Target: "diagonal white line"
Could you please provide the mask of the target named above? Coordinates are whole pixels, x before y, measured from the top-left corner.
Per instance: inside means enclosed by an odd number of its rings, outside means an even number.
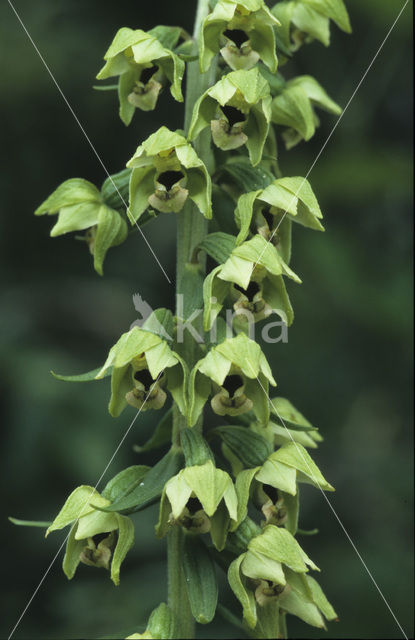
[[[92,150],[123,203],[126,208],[127,212],[131,212],[129,208],[101,158],[68,100],[34,41],[27,29],[20,16],[10,0],[8,2],[15,15],[35,50],[64,101]],[[138,223],[134,221],[142,237],[168,282],[172,285],[172,282],[158,258]]]
[[[151,393],[154,386],[163,374],[162,370],[151,386],[149,391],[144,400],[143,404],[134,417],[106,466],[100,476],[88,499],[86,500],[79,513],[78,517],[72,526],[46,570],[30,598],[16,623],[7,639],[10,640],[18,627],[31,604],[49,573],[62,550],[68,539],[73,528],[78,522],[83,510],[88,503],[111,464],[125,440],[134,424],[144,407]]]
[[[346,112],[361,86],[385,44],[410,0],[406,0],[393,23],[379,47],[362,77],[348,101],[341,114],[310,167],[307,173],[290,202],[288,207],[284,212],[280,220],[270,237],[267,244],[271,242],[279,227],[288,213],[288,211],[295,202],[301,190],[333,135],[343,118]],[[255,263],[254,267],[255,269],[266,248],[265,246]]]
[[[408,637],[398,620],[391,607],[360,553],[343,523],[318,481],[315,477],[313,471],[298,445],[293,438],[283,419],[270,398],[266,390],[257,376],[255,376],[258,382],[266,396],[275,413],[278,417],[304,462],[310,471],[311,477],[318,487],[329,507],[343,531],[356,554],[386,606],[400,630],[404,638],[408,640]],[[250,364],[253,373],[255,372]]]

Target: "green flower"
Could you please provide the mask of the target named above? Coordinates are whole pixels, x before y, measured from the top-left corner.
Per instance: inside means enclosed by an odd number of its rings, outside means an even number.
[[[263,624],[265,615],[270,616],[269,607],[277,616],[274,622],[273,634],[267,637],[278,637],[278,611],[293,614],[309,624],[318,628],[325,628],[324,617],[330,620],[336,619],[337,615],[325,597],[317,582],[307,575],[309,568],[319,570],[303,550],[292,535],[286,529],[267,524],[261,534],[251,539],[246,552],[241,555],[232,562],[228,571],[228,581],[235,595],[242,605],[244,621],[251,629]]]
[[[235,70],[253,68],[260,58],[275,74],[277,67],[277,63],[274,27],[280,23],[271,13],[262,0],[219,0],[214,9],[207,17],[202,26],[200,49],[200,66],[202,73],[208,69],[214,56],[220,51],[223,58],[230,67]]]
[[[207,398],[212,394],[211,404],[213,411],[219,415],[239,415],[252,409],[257,417],[262,423],[266,423],[269,417],[268,394],[269,383],[276,385],[267,361],[258,344],[242,333],[235,337],[227,339],[210,350],[207,355],[196,364],[191,374],[190,381],[190,394],[188,420],[191,426],[195,423],[202,410]]]
[[[182,102],[183,98],[181,88],[181,84],[186,64],[175,54],[150,33],[138,29],[120,28],[104,57],[106,63],[97,75],[97,79],[101,80],[114,76],[119,76],[118,90],[120,105],[120,116],[125,125],[129,125],[134,114],[136,108],[146,111],[153,110],[156,106],[159,94],[167,79],[171,84],[170,91],[175,99]]]
[[[305,447],[312,448],[316,448],[323,439],[316,428],[285,398],[278,397],[271,400],[270,404],[271,414],[271,418],[268,427],[273,437],[274,444],[279,446],[293,441]]]
[[[236,240],[238,244],[242,242],[248,237],[250,230],[255,231],[276,247],[286,263],[289,263],[291,255],[291,221],[315,230],[325,230],[321,224],[322,214],[318,202],[308,181],[301,177],[285,177],[274,181],[264,189],[261,189],[244,194],[239,198],[235,212],[236,223],[240,230]]]
[[[238,497],[238,516],[237,523],[240,524],[247,517],[248,503],[251,492],[254,491],[255,501],[265,516],[267,522],[285,526],[293,535],[297,530],[298,502],[291,497],[298,497],[298,483],[310,484],[323,491],[334,491],[334,489],[325,479],[305,448],[299,443],[291,441],[286,443],[270,455],[261,466],[243,470],[238,473],[236,480],[236,489]]]
[[[256,68],[249,71],[235,71],[226,75],[200,97],[194,106],[193,115],[189,131],[189,139],[194,140],[205,127],[210,126],[215,145],[224,150],[234,149],[246,144],[252,164],[256,165],[260,162],[266,138],[268,134],[271,115],[271,99],[268,83]]]
[[[273,99],[271,111],[272,113],[271,120],[275,124],[287,127],[282,134],[287,149],[292,148],[302,140],[308,141],[314,135],[316,128],[319,124],[319,120],[315,112],[315,106],[335,115],[340,115],[342,111],[341,107],[332,100],[318,82],[310,76],[299,76],[287,82]]]
[[[351,34],[351,28],[346,8],[342,0],[290,0],[277,3],[271,10],[272,15],[279,20],[280,26],[276,28],[277,44],[281,44],[283,50],[294,51],[306,43],[316,39],[326,46],[330,44],[330,19],[334,21],[340,29]]]
[[[181,134],[174,132],[163,126],[139,146],[127,165],[133,169],[130,184],[130,206],[129,215],[132,222],[136,222],[150,205],[155,209],[162,212],[179,212],[183,207],[188,197],[194,202],[203,215],[207,218],[211,218],[212,214],[211,205],[211,180],[205,165],[198,157],[192,146]]]
[[[121,564],[134,541],[134,526],[130,519],[115,512],[107,513],[94,507],[108,507],[112,502],[100,494],[92,487],[83,485],[74,490],[68,498],[61,510],[47,530],[46,536],[53,531],[61,529],[69,525],[73,525],[67,541],[65,556],[63,562],[63,571],[70,580],[74,575],[79,562],[92,566],[104,568],[111,571],[111,578],[115,585],[119,585],[119,576]]]
[[[168,388],[181,411],[185,414],[186,408],[186,402],[184,392],[185,366],[180,358],[159,335],[134,326],[129,332],[123,334],[118,341],[111,349],[104,365],[95,379],[103,378],[108,370],[112,367],[111,382],[111,399],[109,405],[110,414],[115,417],[119,416],[127,404],[142,410],[163,408],[167,397],[163,387]]]
[[[128,234],[127,224],[119,212],[107,204],[102,191],[100,192],[91,182],[78,178],[73,178],[62,183],[35,211],[35,215],[51,215],[58,214],[58,219],[49,234],[53,237],[76,231],[85,231],[85,240],[94,259],[94,269],[103,276],[103,261],[109,248],[121,244],[126,238]]]
[[[276,248],[261,235],[255,235],[251,240],[244,242],[235,248],[225,262],[214,269],[206,278],[204,284],[204,327],[206,331],[210,330],[215,319],[222,309],[225,299],[229,294],[234,300],[234,309],[240,322],[257,321],[269,316],[273,312],[277,313],[288,326],[293,322],[293,312],[282,276],[288,276],[296,282],[302,282],[298,277],[283,260]]]
[[[160,506],[160,516],[156,530],[159,537],[164,536],[172,525],[180,525],[190,532],[197,534],[210,533],[214,545],[220,550],[224,548],[227,534],[229,527],[235,523],[237,515],[237,501],[235,489],[230,476],[225,472],[215,467],[213,462],[210,460],[202,465],[186,467],[167,482],[164,488]]]

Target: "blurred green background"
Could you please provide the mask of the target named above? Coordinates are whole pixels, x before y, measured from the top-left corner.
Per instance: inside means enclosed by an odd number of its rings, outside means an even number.
[[[289,397],[321,430],[326,438],[315,458],[337,491],[329,498],[408,636],[412,632],[412,520],[411,337],[412,313],[411,248],[411,10],[408,6],[310,177],[326,218],[325,234],[295,229],[293,264],[305,284],[289,288],[297,315],[287,345],[269,345],[266,350],[283,396]],[[2,523],[2,637],[9,633],[66,535],[64,531],[44,539],[42,530],[12,527],[6,516],[50,520],[71,490],[80,483],[94,485],[135,413],[128,408],[117,421],[107,415],[108,381],[79,386],[58,382],[49,375],[50,368],[65,373],[85,372],[101,363],[108,349],[136,317],[131,296],[137,291],[153,306],[173,306],[174,294],[138,233],[107,255],[105,279],[95,275],[85,246],[68,238],[49,239],[50,218],[34,219],[33,210],[61,181],[78,175],[100,185],[106,176],[7,3],[3,2],[0,23],[2,97],[0,113],[4,162],[1,177],[1,389],[3,518]],[[150,28],[159,22],[191,27],[195,0],[146,2],[82,0],[14,0],[16,8],[110,172],[119,171],[141,141],[163,123],[173,128],[181,126],[182,108],[165,92],[156,113],[137,114],[127,130],[118,118],[116,95],[91,90],[101,59],[118,26]],[[144,623],[149,613],[166,595],[165,547],[152,537],[157,513],[153,508],[135,516],[136,545],[123,566],[121,586],[115,589],[105,573],[81,565],[75,579],[68,583],[57,560],[15,633],[15,638],[89,638],[110,636]],[[340,615],[340,623],[330,625],[326,638],[401,638],[400,631],[320,492],[303,491],[301,527],[320,529],[320,536],[303,539],[305,549],[322,569],[321,582]],[[332,45],[329,51],[317,42],[299,51],[289,72],[314,74],[338,103],[345,105],[398,12],[402,0],[348,0],[354,32],[350,37],[332,27]],[[281,154],[281,168],[286,175],[304,175],[334,124],[334,118],[323,115],[321,126],[312,142]],[[106,474],[105,481],[127,465],[144,462],[131,448],[145,440],[157,419],[150,412],[141,415]],[[167,272],[173,277],[175,260],[174,215],[144,230]],[[199,632],[201,637],[239,637],[221,618]],[[293,619],[289,625],[291,637],[321,638],[322,634]],[[239,613],[238,604],[228,592],[223,601]]]

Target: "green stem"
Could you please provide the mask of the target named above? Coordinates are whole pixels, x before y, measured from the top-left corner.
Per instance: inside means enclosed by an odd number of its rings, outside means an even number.
[[[180,527],[173,527],[168,535],[168,603],[174,614],[178,626],[176,630],[177,636],[181,638],[195,638],[195,624],[191,611],[181,561],[182,556],[183,532]],[[192,202],[188,202],[182,211],[177,216],[177,257],[176,280],[176,294],[184,293],[183,281],[186,270],[186,264],[192,261],[194,250],[208,232],[208,222]],[[187,88],[185,102],[185,118],[184,127],[187,135],[195,102],[206,89],[214,83],[216,64],[212,64],[211,70],[204,74],[200,73],[198,60],[188,64],[187,73]],[[214,162],[210,139],[210,131],[204,131],[194,143],[195,150],[206,165],[210,175],[213,171]],[[203,21],[209,11],[209,0],[198,0],[193,38],[197,41]],[[177,445],[180,430],[186,427],[186,421],[175,406],[174,412],[172,442]],[[183,346],[182,355],[189,366],[193,364],[197,345],[191,340]]]

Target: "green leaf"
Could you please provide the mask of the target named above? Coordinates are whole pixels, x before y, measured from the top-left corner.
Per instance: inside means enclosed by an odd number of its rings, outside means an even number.
[[[141,510],[152,503],[159,498],[167,481],[179,471],[183,460],[181,452],[172,449],[153,467],[147,473],[145,477],[136,488],[123,498],[117,500],[110,505],[105,507],[103,510],[110,512],[132,513]]]
[[[259,164],[255,167],[252,166],[248,158],[238,157],[236,161],[231,159],[225,164],[217,168],[217,173],[221,176],[229,177],[242,191],[253,191],[264,188],[270,184],[275,178],[266,168]]]
[[[215,232],[206,236],[203,241],[199,244],[199,248],[203,250],[215,260],[219,264],[224,263],[230,256],[235,247],[236,241],[234,236],[221,232]]]
[[[212,621],[215,615],[216,608],[218,597],[218,586],[215,565],[209,551],[199,536],[190,535],[186,535],[184,541],[182,563],[190,605],[193,616],[198,623],[202,624],[206,624]]]
[[[133,465],[121,471],[109,481],[102,492],[102,496],[112,502],[118,500],[127,495],[141,482],[151,467],[140,465]]]
[[[185,459],[186,466],[188,467],[205,464],[210,459],[214,464],[214,457],[210,448],[200,432],[195,429],[191,429],[187,428],[180,431],[180,441]]]
[[[228,581],[231,588],[236,597],[242,605],[244,619],[249,627],[253,629],[256,625],[257,621],[256,605],[253,592],[247,589],[245,582],[241,574],[241,565],[245,557],[244,553],[231,563],[228,572]]]
[[[173,422],[173,412],[171,407],[165,414],[157,425],[153,433],[144,445],[134,445],[134,451],[140,453],[145,452],[162,447],[171,441],[172,428]]]
[[[226,444],[241,461],[247,467],[256,467],[262,465],[266,459],[272,452],[272,448],[269,442],[259,434],[244,427],[232,426],[222,426],[210,430],[209,435],[219,435]]]
[[[97,380],[97,376],[101,369],[101,367],[98,368],[83,374],[73,375],[66,375],[56,374],[55,372],[51,371],[52,376],[58,380],[69,382],[84,382],[95,381]],[[112,366],[106,370],[106,371],[102,378],[110,376],[112,372]]]
[[[33,521],[17,519],[13,517],[8,517],[8,520],[14,524],[15,525],[20,526],[35,527],[44,528],[48,528],[52,523],[53,522],[37,521]]]

